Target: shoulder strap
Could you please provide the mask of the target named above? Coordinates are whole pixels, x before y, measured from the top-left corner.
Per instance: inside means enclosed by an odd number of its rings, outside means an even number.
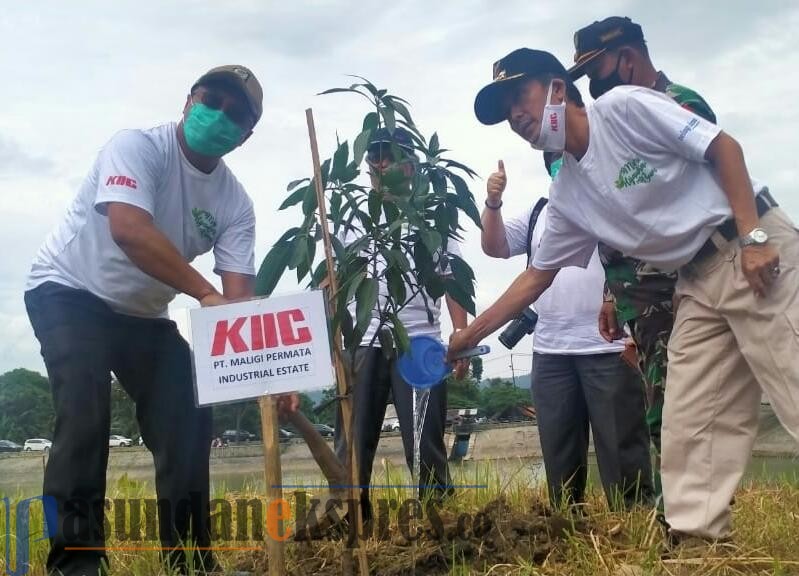
[[[541,197],[535,205],[531,213],[528,225],[526,248],[527,259],[525,263],[525,269],[528,267],[532,252],[532,246],[533,232],[541,212],[549,200],[545,197]]]

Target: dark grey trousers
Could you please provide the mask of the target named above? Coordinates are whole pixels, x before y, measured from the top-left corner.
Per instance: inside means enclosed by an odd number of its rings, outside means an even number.
[[[414,437],[412,389],[402,379],[397,370],[395,358],[386,359],[381,349],[361,347],[356,351],[352,400],[354,415],[355,448],[358,459],[362,501],[368,514],[368,487],[370,483],[375,455],[380,437],[387,404],[391,391],[399,422],[407,465],[412,469]],[[449,474],[444,436],[446,420],[446,386],[442,384],[431,389],[425,421],[423,426],[420,450],[420,494],[449,492],[451,483]],[[346,447],[343,436],[342,416],[339,408],[337,415],[335,441],[335,449],[340,461],[346,462]]]
[[[624,362],[618,353],[587,355],[563,355],[534,353],[532,388],[550,496],[553,505],[580,503],[584,498],[587,475],[587,456],[589,441],[589,426],[593,433],[594,445],[601,479],[605,493],[612,508],[629,507],[637,502],[648,503],[653,495],[648,431],[645,419],[645,400],[643,384],[638,373]]]
[[[159,533],[165,559],[177,569],[187,573],[184,553],[180,548],[194,543],[203,550],[196,555],[195,569],[217,567],[209,550],[210,534],[208,521],[211,409],[195,407],[190,351],[173,322],[165,319],[146,319],[118,314],[91,293],[48,282],[25,293],[25,304],[47,369],[55,410],[55,425],[52,448],[44,477],[44,493],[57,502],[57,524],[49,529],[51,546],[47,562],[48,572],[68,576],[97,573],[107,555],[99,549],[105,544],[104,510],[111,412],[111,371],[136,404],[136,415],[144,441],[153,455],[158,503]]]

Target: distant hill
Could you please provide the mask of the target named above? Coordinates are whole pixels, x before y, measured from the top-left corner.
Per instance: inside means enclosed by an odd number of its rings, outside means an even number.
[[[520,388],[529,389],[531,385],[531,373],[525,374],[517,374],[515,379],[516,381],[516,386]],[[495,379],[492,377],[484,377],[480,383],[480,387],[485,387],[489,386],[489,380]],[[514,380],[509,376],[502,376],[501,379],[506,380],[511,382]]]

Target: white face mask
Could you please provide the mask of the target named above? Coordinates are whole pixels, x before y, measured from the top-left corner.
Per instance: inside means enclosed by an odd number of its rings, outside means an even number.
[[[538,150],[552,152],[563,152],[565,148],[565,121],[566,105],[565,101],[560,104],[551,104],[550,100],[552,93],[552,81],[549,86],[543,113],[540,129],[538,134],[530,143],[532,147]]]

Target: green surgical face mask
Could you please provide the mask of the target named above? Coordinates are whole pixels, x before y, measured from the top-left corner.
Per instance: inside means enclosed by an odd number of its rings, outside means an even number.
[[[561,155],[561,157],[553,161],[550,166],[550,173],[552,180],[556,177],[561,168],[563,160]]]
[[[200,102],[195,102],[192,106],[187,117],[184,122],[183,127],[186,142],[190,149],[199,154],[207,156],[220,157],[233,150],[241,141],[243,134],[243,129],[227,117],[222,110],[213,109]]]

